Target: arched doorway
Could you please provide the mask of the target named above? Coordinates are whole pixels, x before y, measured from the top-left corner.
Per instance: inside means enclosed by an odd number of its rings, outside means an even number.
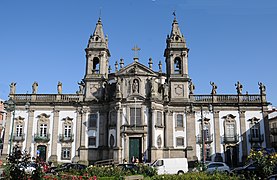
[[[42,161],[46,162],[46,154],[47,150],[46,152],[47,148],[45,145],[40,145],[38,146],[37,147],[37,155],[40,159]]]

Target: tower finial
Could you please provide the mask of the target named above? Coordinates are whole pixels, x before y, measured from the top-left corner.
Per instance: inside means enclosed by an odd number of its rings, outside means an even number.
[[[100,6],[99,13],[99,20],[101,20],[101,19],[102,11],[101,13],[102,8]]]
[[[174,18],[175,21],[176,19],[176,10],[174,10],[172,14],[173,14]]]

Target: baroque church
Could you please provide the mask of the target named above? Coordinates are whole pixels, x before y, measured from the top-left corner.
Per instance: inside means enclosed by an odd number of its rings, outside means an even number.
[[[164,53],[166,68],[166,72],[162,72],[162,62],[154,62],[150,58],[147,66],[141,63],[136,55],[132,63],[125,65],[123,59],[115,63],[115,69],[113,73],[108,61],[111,55],[108,46],[108,39],[104,34],[102,23],[100,17],[86,47],[86,64],[84,77],[79,84],[79,90],[73,94],[62,94],[62,82],[57,83],[57,94],[37,94],[38,83],[34,81],[32,94],[16,94],[16,83],[11,83],[10,88],[9,100],[15,104],[15,109],[7,112],[2,156],[6,156],[11,151],[11,147],[16,145],[23,151],[30,153],[32,157],[38,156],[44,160],[58,163],[69,162],[75,162],[90,164],[105,160],[112,160],[121,164],[124,160],[131,161],[135,157],[141,161],[152,162],[158,158],[186,157],[189,162],[205,160],[222,161],[231,166],[235,166],[244,161],[252,148],[267,147],[269,143],[269,135],[265,133],[269,130],[266,114],[268,103],[266,99],[265,86],[260,81],[257,86],[257,94],[243,94],[243,86],[240,82],[236,83],[237,94],[217,94],[217,87],[214,82],[210,82],[212,91],[207,94],[194,94],[194,84],[188,73],[188,56],[189,50],[176,18],[174,17],[170,33],[167,37]],[[159,71],[154,71],[152,66],[158,63]],[[139,50],[136,46],[133,50]]]

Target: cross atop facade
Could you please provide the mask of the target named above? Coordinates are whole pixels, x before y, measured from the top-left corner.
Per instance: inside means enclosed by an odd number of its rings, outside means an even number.
[[[131,49],[134,51],[134,60],[138,60],[138,51],[142,50],[136,45]]]

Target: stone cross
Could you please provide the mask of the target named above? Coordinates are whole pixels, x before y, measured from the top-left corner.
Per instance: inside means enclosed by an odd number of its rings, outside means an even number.
[[[138,60],[138,51],[142,50],[136,45],[131,49],[134,51],[134,60]]]

